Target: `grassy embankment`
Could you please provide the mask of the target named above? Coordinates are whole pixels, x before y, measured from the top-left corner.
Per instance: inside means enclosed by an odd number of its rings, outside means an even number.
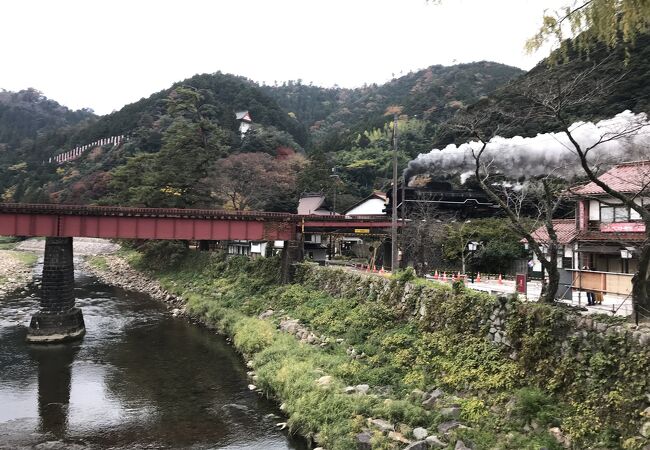
[[[408,438],[413,427],[423,427],[447,441],[452,449],[458,437],[476,449],[553,449],[561,447],[548,433],[549,427],[561,425],[564,431],[572,435],[575,448],[641,448],[638,439],[621,437],[621,421],[614,422],[615,410],[640,399],[626,399],[627,391],[610,398],[597,391],[591,396],[577,388],[561,388],[563,377],[584,377],[585,368],[546,368],[553,355],[546,355],[544,345],[550,345],[553,326],[563,326],[559,315],[543,305],[533,315],[552,325],[526,333],[519,360],[512,360],[503,349],[486,341],[484,331],[475,319],[492,308],[497,300],[487,295],[432,284],[425,289],[441,299],[441,308],[430,312],[428,320],[415,320],[406,308],[381,302],[329,295],[305,284],[278,285],[278,262],[275,258],[252,261],[241,259],[224,260],[220,255],[192,252],[168,265],[147,268],[169,291],[186,298],[188,311],[232,337],[236,348],[251,361],[257,376],[257,386],[286,405],[291,430],[311,438],[330,450],[355,448],[355,434],[366,428],[369,417],[386,419]],[[298,319],[316,333],[327,336],[323,345],[309,345],[277,329],[280,319],[288,316]],[[461,427],[444,436],[437,432],[438,424],[451,420],[442,413],[445,406],[460,406],[459,420],[468,428]],[[423,408],[420,390],[429,391],[435,387],[442,388],[446,394],[433,410]],[[405,447],[377,431],[373,431],[373,448],[388,449]],[[345,394],[345,387],[363,383],[370,385],[369,395]],[[143,258],[137,254],[130,254],[132,266],[143,268]],[[333,377],[329,385],[320,387],[316,381],[325,375]],[[256,316],[270,308],[276,312],[263,321]],[[607,416],[597,409],[600,402],[603,407],[611,406],[614,413]],[[531,325],[525,317],[513,326],[522,330]],[[600,361],[598,370],[607,370],[608,361]],[[404,286],[401,280],[392,280],[391,287]],[[350,357],[350,348],[363,357]],[[639,370],[631,363],[626,370]],[[436,321],[444,327],[429,326]]]

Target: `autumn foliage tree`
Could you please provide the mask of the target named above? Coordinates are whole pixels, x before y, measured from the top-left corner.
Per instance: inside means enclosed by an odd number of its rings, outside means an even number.
[[[217,160],[205,181],[211,192],[212,197],[217,205],[226,209],[239,210],[264,210],[287,199],[294,209],[297,202],[296,193],[296,182],[298,171],[304,166],[304,158],[299,155],[294,155],[288,158],[282,159],[275,158],[266,153],[239,153]]]

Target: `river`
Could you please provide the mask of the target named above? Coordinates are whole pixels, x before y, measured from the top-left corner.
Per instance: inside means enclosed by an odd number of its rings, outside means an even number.
[[[155,448],[301,450],[308,448],[302,440],[293,439],[277,429],[276,424],[285,421],[275,404],[250,391],[243,361],[223,337],[179,318],[173,318],[160,303],[145,295],[129,292],[101,283],[92,276],[76,271],[76,299],[83,311],[87,330],[86,336],[79,342],[62,345],[36,346],[25,343],[26,327],[38,304],[38,287],[33,284],[0,300],[0,448],[56,449],[61,448],[98,449]],[[36,274],[43,269],[37,266]]]

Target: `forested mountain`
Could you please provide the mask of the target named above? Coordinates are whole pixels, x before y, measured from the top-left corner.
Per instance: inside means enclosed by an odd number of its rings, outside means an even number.
[[[254,82],[243,77],[218,72],[213,74],[200,74],[176,83],[169,88],[125,106],[120,110],[103,117],[92,126],[84,130],[76,137],[81,141],[88,141],[107,136],[132,133],[139,129],[150,129],[152,123],[166,114],[166,102],[171,92],[182,86],[193,88],[202,94],[201,107],[211,108],[211,114],[221,127],[234,132],[237,128],[234,112],[245,110],[249,111],[255,123],[265,126],[272,126],[291,135],[299,145],[305,146],[308,138],[307,130],[279,106],[277,102],[266,93]]]
[[[573,82],[580,79],[577,93],[582,99],[573,107],[567,107],[567,120],[571,122],[576,121],[597,121],[612,117],[625,110],[650,113],[650,34],[639,34],[634,46],[630,47],[623,43],[614,48],[610,48],[601,43],[594,43],[588,53],[575,46],[571,41],[567,41],[562,49],[555,52],[539,63],[527,73],[506,86],[502,86],[489,96],[473,105],[468,109],[477,111],[489,107],[498,109],[512,115],[522,112],[525,108],[526,96],[542,82],[547,86],[554,83],[557,87],[565,89]],[[500,132],[503,137],[510,137],[515,135],[530,136],[545,132],[557,131],[561,126],[548,117],[533,116],[516,122]],[[436,135],[432,143],[436,148],[449,143],[463,141],[465,137],[456,135],[452,132],[445,132],[442,126],[442,132]],[[591,95],[596,91],[600,95]]]
[[[73,111],[46,97],[36,89],[28,89],[17,92],[12,92],[0,89],[0,147],[8,148],[17,146],[23,139],[34,139],[40,134],[60,128],[77,124],[81,122],[96,117],[91,110],[83,110]]]
[[[399,170],[418,154],[463,138],[447,131],[446,121],[460,111],[496,104],[517,112],[520,90],[533,78],[554,77],[559,80],[570,80],[589,67],[597,66],[590,76],[594,80],[617,79],[608,94],[573,112],[571,119],[598,119],[612,116],[628,108],[636,112],[650,110],[650,36],[641,35],[632,49],[593,47],[587,56],[568,46],[569,61],[553,64],[543,61],[526,74],[516,68],[490,62],[431,67],[400,77],[382,85],[370,85],[355,89],[323,88],[292,81],[277,86],[261,86],[245,78],[221,73],[197,75],[101,118],[86,110],[72,112],[32,90],[16,93],[0,92],[0,190],[4,201],[130,204],[152,206],[201,206],[294,211],[300,191],[322,191],[331,196],[336,190],[339,211],[376,189],[386,188],[391,170],[392,118],[384,114],[389,106],[399,106]],[[128,141],[119,145],[93,148],[76,161],[60,165],[48,163],[49,156],[114,135],[128,135]],[[556,124],[536,118],[522,122],[509,133],[529,135],[552,130]],[[249,110],[254,125],[242,138],[234,112]]]
[[[430,125],[434,125],[453,115],[457,110],[480,99],[525,72],[517,68],[493,62],[482,61],[473,63],[450,66],[435,65],[394,79],[382,85],[373,84],[354,89],[334,88],[323,88],[291,81],[278,86],[263,86],[264,90],[309,129],[313,147],[328,151],[335,151],[347,148],[356,135],[375,128],[381,128],[391,119],[385,115],[386,108],[392,105],[401,105],[403,114],[421,119]]]
[[[198,114],[192,120],[218,128],[219,148],[228,149],[211,155],[215,158],[236,152],[273,152],[279,148],[289,148],[299,152],[308,139],[306,129],[278,106],[273,99],[261,91],[256,84],[242,77],[217,73],[193,76],[147,98],[126,106],[120,110],[87,123],[64,127],[44,128],[33,140],[21,141],[0,157],[0,169],[4,175],[0,178],[0,190],[5,201],[54,202],[92,202],[105,201],[111,190],[112,171],[124,165],[130,157],[140,154],[158,154],[165,148],[165,139],[180,119],[187,118],[185,112],[170,112],[170,106],[178,101],[179,90],[193,97],[188,101]],[[116,148],[96,148],[74,162],[59,167],[46,163],[55,154],[111,136],[126,135],[130,140]],[[235,111],[248,110],[255,124],[244,139],[240,139]],[[35,120],[27,116],[22,127],[36,127]],[[16,134],[18,128],[9,120],[5,126]],[[186,156],[192,155],[189,148]],[[178,164],[173,170],[179,170]]]

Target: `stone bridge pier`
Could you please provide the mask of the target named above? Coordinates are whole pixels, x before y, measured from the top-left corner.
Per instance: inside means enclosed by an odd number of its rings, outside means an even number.
[[[85,332],[85,327],[81,309],[75,307],[74,288],[73,244],[73,238],[51,237],[46,238],[41,294],[40,310],[32,317],[27,336],[27,341],[33,343],[48,343],[61,342],[81,338]]]
[[[281,282],[284,284],[293,283],[296,269],[296,264],[301,262],[303,259],[303,245],[302,241],[296,240],[292,240],[290,241],[285,241],[284,247],[281,256]]]

